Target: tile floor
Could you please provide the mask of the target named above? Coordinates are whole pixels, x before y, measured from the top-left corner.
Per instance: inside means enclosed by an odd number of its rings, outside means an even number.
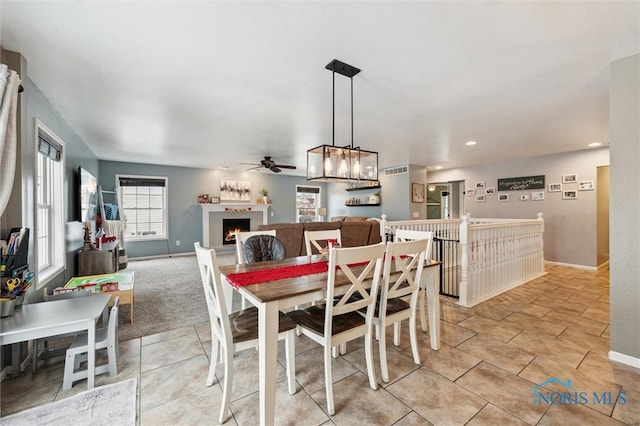
[[[441,298],[442,343],[439,351],[430,350],[428,333],[420,333],[421,366],[413,363],[406,325],[400,346],[388,350],[390,381],[374,391],[368,387],[362,343],[349,343],[348,354],[332,361],[336,416],[327,416],[324,385],[321,348],[303,336],[296,340],[297,394],[287,394],[284,370],[280,365],[278,376],[276,420],[277,425],[430,425],[523,425],[603,425],[640,424],[640,370],[609,361],[609,292],[608,269],[596,272],[549,266],[547,275],[472,308],[458,307],[453,299]],[[210,348],[209,326],[205,323],[121,343],[120,375],[113,378],[104,375],[97,378],[97,386],[134,377],[139,379],[137,421],[141,425],[215,424],[221,398],[221,387],[217,384],[205,387]],[[69,396],[85,389],[84,382],[77,383],[70,391],[62,391],[63,358],[51,362],[36,374],[27,374],[1,383],[2,415]],[[233,415],[226,424],[254,425],[258,423],[258,396],[257,351],[249,350],[237,355],[231,408]],[[532,387],[551,377],[570,381],[576,391],[587,392],[589,399],[584,405],[534,403]],[[606,404],[592,402],[592,392],[609,393],[614,397]],[[549,392],[564,392],[565,388],[556,383],[544,387]],[[222,367],[218,366],[217,377],[223,377]],[[625,398],[616,397],[622,391]]]

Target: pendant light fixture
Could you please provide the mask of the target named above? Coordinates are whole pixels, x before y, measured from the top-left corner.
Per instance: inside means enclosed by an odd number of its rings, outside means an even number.
[[[333,82],[333,96],[332,145],[324,144],[307,151],[307,180],[313,180],[331,182],[378,181],[378,152],[363,150],[358,146],[354,147],[353,130],[353,77],[362,70],[335,59],[324,67],[332,72]],[[349,78],[351,82],[351,144],[343,147],[335,145],[335,73],[337,73]]]

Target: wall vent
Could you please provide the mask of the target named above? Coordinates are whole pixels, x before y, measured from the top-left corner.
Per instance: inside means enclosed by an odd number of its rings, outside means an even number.
[[[387,176],[400,174],[404,174],[408,173],[408,166],[406,165],[404,166],[400,166],[392,168],[385,169],[384,172],[384,176]]]

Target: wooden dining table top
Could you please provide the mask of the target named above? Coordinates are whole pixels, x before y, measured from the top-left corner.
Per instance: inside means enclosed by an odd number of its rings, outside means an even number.
[[[251,284],[240,287],[240,291],[245,291],[250,293],[262,303],[284,299],[289,297],[313,292],[325,289],[327,284],[328,272],[322,272],[301,276],[267,281],[255,284]],[[220,273],[226,277],[231,274],[255,271],[266,271],[271,268],[309,264],[310,263],[328,261],[327,256],[323,255],[293,257],[282,260],[220,266]],[[352,284],[349,279],[340,271],[336,271],[335,288]],[[438,265],[442,262],[433,260],[425,261],[425,268]],[[356,273],[362,270],[363,266],[355,266],[351,269]]]

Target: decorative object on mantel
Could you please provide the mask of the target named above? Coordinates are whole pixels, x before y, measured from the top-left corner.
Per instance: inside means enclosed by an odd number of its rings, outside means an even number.
[[[252,207],[240,208],[235,208],[225,207],[224,210],[226,212],[235,213],[250,212],[252,211]]]
[[[201,204],[205,204],[210,202],[209,194],[204,194],[204,193],[198,195],[198,203]]]
[[[332,134],[332,145],[324,144],[307,151],[307,179],[329,182],[345,182],[378,181],[378,152],[363,150],[358,146],[354,148],[353,131],[353,76],[357,75],[361,70],[353,66],[334,59],[325,68],[332,71],[333,83],[332,87],[333,91],[332,101],[333,105]],[[341,147],[335,145],[335,76],[336,72],[350,79],[351,87],[351,144]]]
[[[211,196],[213,197],[210,197],[210,203],[215,204],[219,204],[220,202],[220,197],[215,196]]]
[[[268,196],[268,191],[266,188],[262,188],[259,192],[262,196],[262,199],[257,201],[261,202],[260,201],[264,204],[268,204],[269,203]]]
[[[241,181],[220,179],[220,199],[223,201],[244,201],[251,202],[251,181]]]

